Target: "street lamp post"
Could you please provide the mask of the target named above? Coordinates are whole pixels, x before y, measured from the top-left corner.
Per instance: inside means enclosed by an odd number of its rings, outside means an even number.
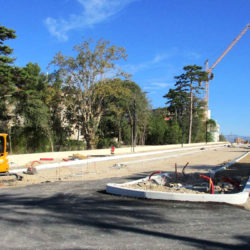
[[[131,142],[132,152],[135,152],[136,140],[136,101],[134,97],[133,103],[133,107],[132,122],[132,131],[131,136],[132,134]]]

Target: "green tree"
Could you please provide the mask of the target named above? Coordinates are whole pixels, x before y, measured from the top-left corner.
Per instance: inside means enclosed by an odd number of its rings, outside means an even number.
[[[50,116],[49,115],[49,109],[46,103],[46,99],[48,98],[48,80],[46,75],[41,73],[40,68],[37,64],[28,63],[27,65],[19,70],[19,72],[16,85],[17,85],[17,89],[13,95],[16,101],[15,106],[16,106],[15,111],[17,119],[15,125],[23,127],[24,135],[27,139],[27,148],[32,151],[40,148],[40,150],[45,150],[45,148],[41,148],[41,141],[44,145],[46,137],[49,141],[51,150],[52,152],[54,150],[53,141],[50,124],[49,123]]]
[[[135,82],[128,80],[127,80],[123,82],[123,88],[127,89],[129,90],[127,96],[125,96],[123,102],[125,105],[126,114],[127,114],[131,128],[131,141],[132,139],[131,144],[135,146],[139,141],[141,145],[145,143],[146,132],[146,128],[148,123],[149,111],[149,104],[148,100],[146,96],[146,93],[142,92],[141,88]]]
[[[0,26],[0,86],[1,90],[0,95],[0,113],[1,127],[1,131],[5,131],[9,134],[10,142],[11,143],[11,107],[12,101],[11,96],[13,92],[15,89],[15,85],[13,79],[13,73],[16,69],[12,65],[15,59],[11,57],[11,55],[13,51],[10,47],[3,43],[7,40],[11,39],[15,39],[16,37],[15,31],[11,29],[9,29],[3,26]]]
[[[148,119],[149,109],[149,105],[145,93],[143,93],[141,89],[136,83],[129,80],[124,80],[117,78],[112,80],[108,80],[105,84],[97,84],[98,88],[101,92],[102,96],[105,89],[106,92],[105,97],[103,102],[103,106],[105,109],[104,115],[101,120],[100,128],[101,140],[103,141],[106,136],[111,138],[117,137],[120,144],[122,140],[127,142],[133,138],[140,144],[144,144],[145,140],[147,123]],[[136,136],[133,136],[134,134],[138,136],[136,140]],[[129,124],[130,128],[127,128]],[[128,132],[131,134],[128,136]],[[134,126],[136,122],[136,126]]]
[[[227,142],[227,141],[226,137],[222,134],[220,134],[219,137],[219,141],[226,142]]]
[[[147,133],[146,144],[151,145],[162,145],[168,143],[166,142],[166,138],[168,131],[168,127],[166,121],[164,120],[164,116],[158,113],[154,112],[152,112],[149,118],[148,125]]]
[[[179,85],[174,89],[170,89],[168,93],[164,96],[163,97],[168,99],[167,103],[166,101],[167,106],[167,110],[165,114],[168,118],[169,129],[168,132],[168,143],[172,143],[170,144],[177,143],[182,142],[182,143],[186,142],[186,136],[185,136],[188,132],[188,122],[187,122],[189,118],[188,108],[189,104],[189,96],[187,92],[187,89],[183,89],[181,83],[179,83]]]
[[[205,128],[206,126],[205,111],[204,113],[206,103],[205,102],[202,98],[195,96],[194,95],[193,102],[193,114],[192,133],[192,142],[204,142],[205,140],[206,132]]]
[[[0,26],[0,82],[1,90],[0,94],[1,102],[1,107],[0,105],[1,110],[0,115],[2,115],[6,113],[6,104],[5,100],[8,100],[8,97],[10,97],[12,92],[14,91],[15,87],[13,80],[13,66],[11,65],[14,61],[15,59],[9,56],[12,54],[13,50],[8,46],[4,44],[5,41],[9,39],[14,39],[16,38],[15,31],[11,29],[9,29],[3,26]]]
[[[47,88],[47,93],[46,97],[45,102],[48,107],[49,111],[49,125],[51,129],[51,132],[56,151],[60,151],[62,147],[65,147],[68,139],[73,132],[71,124],[74,124],[75,120],[72,121],[75,112],[71,112],[72,104],[69,99],[65,99],[65,95],[68,91],[63,88],[63,82],[58,72],[54,72],[53,74],[48,75],[49,84]]]
[[[175,77],[177,81],[175,85],[176,86],[178,90],[189,93],[189,126],[188,143],[191,143],[192,139],[192,133],[193,119],[194,99],[196,96],[200,94],[200,90],[202,89],[201,84],[204,81],[208,80],[208,74],[206,71],[202,71],[202,67],[195,65],[188,65],[190,66],[186,66],[182,69],[186,72],[180,75]]]
[[[79,125],[86,141],[88,149],[92,149],[96,142],[96,133],[102,116],[104,112],[103,103],[106,92],[105,90],[103,95],[101,95],[101,90],[97,96],[95,84],[96,86],[99,82],[105,84],[106,74],[117,74],[121,73],[115,68],[114,62],[126,58],[125,51],[123,48],[112,45],[108,42],[100,39],[94,46],[90,39],[89,41],[84,42],[79,45],[74,47],[74,49],[77,53],[76,57],[69,57],[63,56],[60,52],[56,54],[51,64],[59,68],[59,72],[63,75],[64,83],[70,89],[74,89],[75,93],[73,97],[75,99],[74,103],[76,104],[76,112],[79,118]]]

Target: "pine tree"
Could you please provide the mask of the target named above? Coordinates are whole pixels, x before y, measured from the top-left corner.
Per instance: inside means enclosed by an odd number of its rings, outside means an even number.
[[[189,94],[189,126],[188,143],[191,143],[192,139],[192,134],[193,116],[194,102],[194,98],[195,96],[200,94],[200,90],[202,89],[201,84],[201,82],[208,80],[208,74],[206,71],[202,71],[202,67],[195,65],[188,65],[182,69],[186,72],[174,78],[178,80],[177,81],[175,85],[181,91],[188,92]]]
[[[180,75],[175,77],[176,81],[174,89],[170,89],[168,93],[164,97],[168,99],[167,104],[168,115],[172,116],[172,123],[178,124],[182,131],[182,139],[187,132],[188,136],[188,143],[192,143],[192,132],[195,126],[195,130],[194,140],[202,140],[200,131],[201,131],[203,126],[204,104],[199,96],[200,92],[202,89],[201,82],[208,80],[208,75],[206,71],[202,71],[202,67],[195,65],[184,66],[183,70],[186,71]],[[194,118],[197,120],[193,123]]]
[[[1,132],[6,132],[9,134],[10,142],[10,150],[11,148],[11,136],[10,138],[11,130],[11,118],[10,114],[11,110],[9,109],[8,111],[9,104],[11,104],[11,96],[13,92],[15,89],[14,81],[13,80],[15,68],[15,67],[11,66],[15,59],[11,57],[11,55],[13,51],[10,47],[4,44],[5,41],[10,39],[14,39],[16,38],[15,31],[11,29],[9,29],[3,26],[0,26],[0,90],[1,88],[0,95],[0,110]]]

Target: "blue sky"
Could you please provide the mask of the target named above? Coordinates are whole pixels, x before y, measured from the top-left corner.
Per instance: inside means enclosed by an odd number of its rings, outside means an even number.
[[[127,72],[133,74],[132,79],[141,86],[143,90],[148,92],[148,96],[154,108],[163,107],[166,100],[162,97],[174,84],[174,76],[181,73],[184,65],[195,64],[204,66],[205,59],[209,59],[210,65],[217,59],[231,42],[250,21],[250,0],[244,0],[7,0],[0,0],[0,24],[16,30],[18,38],[7,43],[14,49],[15,65],[24,66],[29,62],[37,62],[44,71],[56,52],[60,51],[66,55],[72,55],[72,47],[84,39],[92,38],[96,40],[100,38],[111,41],[111,43],[125,48],[128,55],[127,61],[120,64]],[[223,134],[237,134],[250,136],[250,47],[250,29],[243,37],[214,69],[214,80],[210,82],[210,93],[209,106],[212,112],[212,118],[219,122]]]

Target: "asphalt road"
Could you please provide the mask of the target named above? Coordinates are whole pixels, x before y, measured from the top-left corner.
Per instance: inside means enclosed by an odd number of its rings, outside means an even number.
[[[223,204],[188,203],[137,199],[110,195],[105,193],[105,186],[107,182],[124,182],[124,178],[114,178],[86,182],[60,182],[5,189],[0,190],[0,215],[1,219],[0,228],[0,243],[1,249],[202,249],[250,249],[250,212],[241,208]],[[132,176],[126,180],[136,177]]]

